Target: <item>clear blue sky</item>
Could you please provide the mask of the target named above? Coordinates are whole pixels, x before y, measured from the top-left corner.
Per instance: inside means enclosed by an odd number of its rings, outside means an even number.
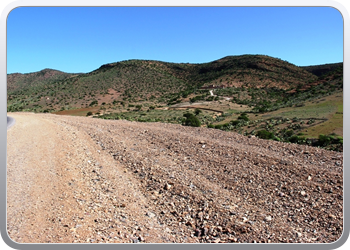
[[[95,70],[103,64],[132,59],[145,59],[171,62],[200,63],[213,61],[229,55],[261,54],[279,58],[299,66],[313,65],[339,62],[343,62],[343,20],[340,12],[330,7],[105,7],[21,7],[10,12],[7,22],[7,73],[25,73],[39,71],[45,68],[50,68],[72,73],[85,73]]]

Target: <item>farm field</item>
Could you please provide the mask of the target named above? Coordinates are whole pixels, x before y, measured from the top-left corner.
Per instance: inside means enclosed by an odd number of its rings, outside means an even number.
[[[295,117],[303,119],[319,118],[320,119],[326,119],[328,120],[301,130],[299,131],[308,137],[312,137],[316,138],[320,134],[329,134],[334,133],[340,136],[343,136],[343,98],[342,93],[335,93],[335,94],[310,102],[306,102],[304,107],[283,108],[277,111],[271,112],[267,114],[262,114],[254,117],[258,119],[265,118],[280,117],[292,119]]]

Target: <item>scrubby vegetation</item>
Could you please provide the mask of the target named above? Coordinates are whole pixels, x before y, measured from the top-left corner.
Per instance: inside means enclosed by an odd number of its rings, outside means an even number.
[[[86,74],[68,74],[51,70],[44,70],[36,73],[26,74],[9,74],[8,79],[8,105],[10,110],[15,111],[25,110],[39,112],[47,108],[51,112],[62,109],[82,108],[87,106],[91,103],[91,99],[96,99],[108,96],[112,90],[119,93],[118,98],[123,101],[132,102],[152,101],[171,105],[182,101],[190,96],[192,102],[207,99],[216,99],[208,95],[207,91],[201,92],[200,87],[211,85],[219,85],[232,86],[256,89],[264,88],[291,89],[298,85],[316,81],[318,77],[303,69],[278,59],[260,55],[244,55],[227,57],[208,63],[201,64],[171,63],[142,60],[131,60],[103,65],[98,69]],[[237,102],[245,102],[238,97]]]
[[[185,115],[184,113],[184,117],[187,118],[183,120],[183,125],[188,126],[196,127],[200,127],[201,126],[201,122],[199,120],[195,115],[190,113],[186,113]]]
[[[342,96],[343,84],[343,63],[305,67],[299,67],[279,59],[261,55],[244,55],[242,56],[229,56],[212,62],[200,64],[173,63],[145,60],[131,60],[103,65],[98,69],[86,74],[70,74],[48,69],[39,72],[27,74],[8,74],[8,112],[23,111],[45,112],[91,116],[107,119],[123,119],[142,122],[164,122],[182,124],[188,126],[206,126],[210,128],[232,131],[261,138],[323,147],[334,150],[342,150],[342,140],[326,131],[322,131],[315,137],[315,131],[306,135],[300,134],[306,128],[315,127],[329,120],[320,114],[334,114],[334,123],[342,124],[342,108],[335,113],[333,105],[326,105],[325,97],[337,94]],[[268,114],[289,108],[303,111],[291,116],[292,110],[275,117]],[[182,110],[180,104],[191,110]],[[322,107],[313,103],[325,103]]]

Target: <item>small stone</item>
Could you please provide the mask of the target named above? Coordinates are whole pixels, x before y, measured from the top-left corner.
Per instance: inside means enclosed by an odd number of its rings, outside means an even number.
[[[199,144],[205,144],[205,142],[204,141],[200,141]]]
[[[185,225],[190,226],[193,228],[196,226],[190,221],[187,221]]]
[[[271,221],[272,219],[272,217],[270,216],[266,216],[265,219],[265,221]]]
[[[151,212],[147,212],[146,215],[151,218],[154,218],[156,215],[155,214]]]
[[[197,228],[196,227],[194,235],[197,237],[200,237],[201,235],[201,231]]]
[[[206,236],[207,235],[209,230],[207,229],[209,228],[205,227],[202,229],[202,235]]]
[[[301,191],[300,193],[303,197],[304,195],[305,197],[306,193],[305,191]]]
[[[310,176],[308,176],[308,180],[311,180],[313,178]]]
[[[164,186],[165,191],[166,190],[169,190],[171,188],[171,184],[170,186],[167,182]]]
[[[230,237],[229,240],[233,242],[237,242],[237,238],[233,237]]]
[[[336,216],[332,214],[329,214],[328,217],[334,219],[336,218]]]
[[[218,238],[213,241],[211,242],[214,243],[219,243],[221,239],[219,238]]]

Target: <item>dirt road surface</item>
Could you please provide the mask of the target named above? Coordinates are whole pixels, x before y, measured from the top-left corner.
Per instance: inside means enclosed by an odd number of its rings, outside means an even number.
[[[22,243],[53,242],[57,243],[88,242],[130,243],[215,242],[334,242],[341,236],[343,228],[343,154],[311,147],[245,137],[235,133],[212,129],[187,127],[171,124],[100,120],[92,118],[61,116],[49,114],[10,113],[17,123],[7,132],[7,223],[8,233],[12,240]]]

